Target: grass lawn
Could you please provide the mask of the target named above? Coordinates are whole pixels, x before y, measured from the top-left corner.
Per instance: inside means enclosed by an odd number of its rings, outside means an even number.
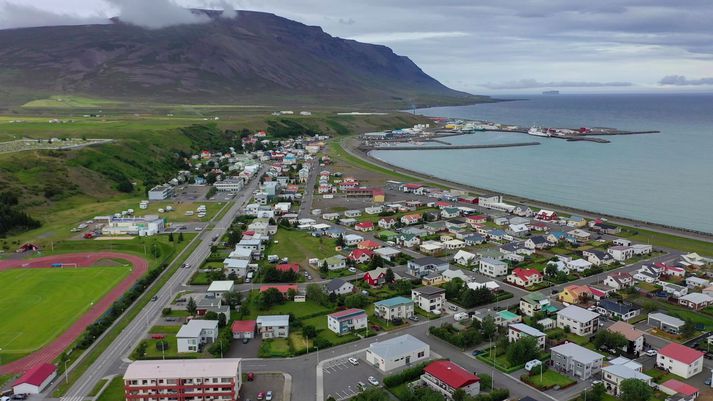
[[[506,372],[510,372],[521,369],[525,364],[517,365],[512,365],[508,360],[505,353],[495,356],[493,361],[490,351],[492,348],[484,349],[484,353],[480,354],[476,358],[492,366],[494,366],[500,370]],[[546,352],[541,352],[539,359],[545,361],[543,360],[549,359],[549,354]]]
[[[620,236],[626,238],[642,243],[657,246],[672,248],[688,252],[695,252],[702,255],[713,256],[713,243],[698,240],[685,238],[669,234],[661,233],[638,228],[622,226]]]
[[[113,377],[109,384],[96,400],[98,401],[125,401],[125,396],[123,378],[121,375]]]
[[[569,385],[575,383],[575,380],[567,376],[552,370],[548,370],[543,372],[542,376],[537,372],[531,376],[527,376],[525,381],[528,383],[533,385],[538,388],[550,388],[559,385],[560,387],[564,387]]]
[[[309,258],[316,258],[323,259],[338,254],[335,250],[335,242],[332,238],[318,237],[312,237],[308,232],[294,230],[290,230],[280,227],[267,248],[264,254],[269,255],[275,254],[282,258],[287,257],[290,262],[298,263],[302,266],[306,266]]]
[[[652,377],[654,382],[660,384],[671,379],[675,379],[681,381],[685,381],[685,379],[681,377],[671,373],[666,372],[662,370],[656,368],[652,368],[644,371],[643,373],[647,375]]]
[[[97,383],[88,395],[88,396],[93,397],[95,397],[107,382],[109,380],[105,379],[102,379],[97,382]]]
[[[163,218],[167,219],[168,223],[177,222],[177,223],[186,222],[208,222],[222,207],[224,203],[208,202],[201,200],[193,202],[186,202],[178,203],[174,201],[151,201],[147,209],[138,209],[138,205],[133,208],[136,216],[150,215],[158,215]],[[199,218],[196,210],[199,205],[206,205],[206,216]],[[166,211],[163,213],[159,213],[158,208],[165,209],[167,206],[171,206],[175,209],[171,211]],[[186,216],[185,211],[192,211],[195,213],[191,216]]]
[[[340,336],[328,329],[327,324],[327,320],[326,316],[318,316],[302,321],[303,325],[311,325],[315,327],[317,332],[317,336],[324,339],[328,340],[331,344],[335,345],[342,344],[360,339],[357,335],[353,334],[347,334]]]
[[[257,290],[249,296],[248,305],[249,313],[241,319],[254,319],[259,315],[279,315],[292,313],[298,319],[307,316],[312,316],[317,314],[321,315],[325,315],[334,311],[334,308],[329,308],[308,300],[308,301],[301,303],[290,301],[286,301],[284,304],[272,306],[269,310],[259,310],[254,303],[254,299],[257,295]],[[325,320],[326,323],[326,317],[322,316]]]
[[[660,309],[671,315],[684,320],[689,319],[695,324],[700,324],[704,326],[704,330],[709,331],[713,330],[713,317],[707,315],[703,313],[685,308],[681,306],[671,304],[652,298],[637,297],[633,299],[635,303],[642,305],[648,302],[654,302],[658,307]]]
[[[388,388],[388,392],[389,390],[397,399],[401,400],[406,399],[410,396],[411,392],[408,388],[408,383],[403,383],[399,385],[394,387]]]
[[[161,351],[157,346],[161,339],[156,339],[150,338],[146,340],[148,346],[147,347],[145,357],[149,359],[158,359],[164,357],[176,358],[179,357],[184,358],[211,357],[207,352],[201,353],[177,353],[177,342],[176,335],[181,326],[176,325],[174,326],[154,326],[148,331],[152,334],[162,334],[166,337],[162,340],[167,342],[168,347],[165,351]]]
[[[280,338],[276,339],[268,339],[262,340],[258,355],[262,358],[277,357],[288,357],[291,353],[289,344],[288,339]]]
[[[96,302],[130,273],[130,267],[107,267],[44,269],[13,269],[0,271],[0,282],[11,284],[3,287],[3,295],[0,299],[0,320],[5,328],[0,334],[1,360],[5,363],[19,358],[37,349],[50,342],[70,326]]]

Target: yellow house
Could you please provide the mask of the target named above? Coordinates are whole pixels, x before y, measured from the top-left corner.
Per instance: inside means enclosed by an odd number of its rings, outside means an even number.
[[[375,188],[373,189],[372,190],[372,201],[375,203],[384,203],[385,199],[385,194],[383,189],[381,188]]]
[[[584,285],[569,285],[562,290],[558,295],[558,299],[562,302],[566,302],[570,304],[577,304],[585,300],[589,297],[591,297],[591,292],[588,286]]]

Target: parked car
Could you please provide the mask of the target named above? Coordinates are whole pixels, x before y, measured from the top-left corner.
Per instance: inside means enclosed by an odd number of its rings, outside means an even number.
[[[459,309],[454,305],[450,305],[449,304],[448,309],[452,311],[456,311]]]
[[[483,353],[485,351],[479,350],[476,349],[471,352],[472,356],[476,357],[477,356]]]
[[[352,273],[356,273],[357,271],[358,270],[354,267],[350,267],[349,266],[348,271]]]
[[[265,396],[265,393],[263,392],[259,392],[257,395],[257,400],[264,400]]]
[[[272,391],[267,391],[265,396],[265,400],[267,401],[271,401],[273,397]]]
[[[366,384],[360,381],[357,384],[360,390],[361,391],[367,390],[365,389],[367,388]]]
[[[413,315],[408,318],[408,319],[415,322],[419,321],[419,320],[418,316],[414,315]]]
[[[646,351],[646,355],[648,356],[655,357],[657,355],[657,351],[653,349],[650,349]]]
[[[348,357],[348,362],[355,366],[359,364],[359,363],[358,359],[354,358],[355,357],[350,357],[349,359]]]
[[[154,296],[150,299],[153,301],[157,301],[158,299],[158,297],[156,296]]]
[[[254,374],[253,372],[249,372],[248,374],[247,372],[247,381],[253,381],[254,379]]]
[[[374,386],[378,386],[379,385],[379,381],[374,378],[373,376],[369,376],[367,380],[368,380],[368,382]]]
[[[244,337],[242,340],[243,345],[244,344],[247,344],[249,342],[249,338]]]

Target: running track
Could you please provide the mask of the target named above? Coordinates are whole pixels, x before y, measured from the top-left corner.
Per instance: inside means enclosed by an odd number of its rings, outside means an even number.
[[[51,363],[55,359],[84,332],[87,327],[98,319],[110,306],[116,300],[132,287],[134,283],[148,271],[148,262],[142,258],[134,255],[112,252],[98,252],[96,253],[81,253],[56,255],[30,259],[10,260],[0,261],[0,271],[15,268],[50,268],[53,263],[75,264],[79,267],[94,266],[99,259],[120,259],[125,260],[134,265],[130,275],[113,288],[89,310],[58,337],[40,349],[22,358],[4,365],[0,366],[0,374],[17,373],[23,372],[40,363]]]

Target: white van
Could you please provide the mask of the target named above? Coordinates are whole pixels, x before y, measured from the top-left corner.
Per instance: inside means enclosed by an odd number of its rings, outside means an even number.
[[[541,361],[537,359],[536,359],[528,361],[525,365],[525,368],[528,372],[542,364],[542,361]]]
[[[468,313],[461,312],[459,313],[454,314],[454,320],[457,321],[461,321],[466,319],[469,317]]]

